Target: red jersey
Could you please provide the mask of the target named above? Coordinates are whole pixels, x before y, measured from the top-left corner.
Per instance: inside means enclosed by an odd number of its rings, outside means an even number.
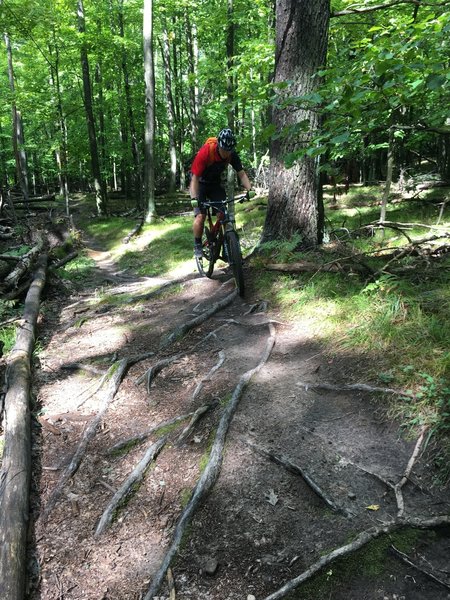
[[[237,153],[233,151],[228,159],[221,159],[218,151],[217,142],[208,140],[199,150],[192,164],[191,171],[194,175],[198,176],[202,182],[213,182],[220,181],[220,175],[230,163],[237,172],[242,171],[242,163]]]

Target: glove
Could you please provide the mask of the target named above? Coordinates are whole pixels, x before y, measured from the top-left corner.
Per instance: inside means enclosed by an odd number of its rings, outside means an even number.
[[[245,199],[246,201],[250,201],[255,195],[255,192],[252,190],[248,190],[246,193]]]

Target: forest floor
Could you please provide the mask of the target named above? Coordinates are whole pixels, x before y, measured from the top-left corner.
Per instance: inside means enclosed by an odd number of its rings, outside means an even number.
[[[219,478],[191,518],[171,568],[175,588],[170,592],[166,577],[155,598],[186,600],[263,600],[333,550],[354,541],[361,532],[394,522],[399,508],[393,486],[401,481],[418,440],[405,438],[397,423],[387,417],[386,400],[373,393],[341,389],[346,384],[361,383],[362,366],[369,358],[352,354],[329,356],[311,334],[305,319],[286,322],[252,293],[252,268],[246,267],[248,291],[244,300],[238,297],[172,344],[160,344],[177,328],[234,291],[228,273],[222,272],[213,279],[188,277],[176,294],[164,293],[140,302],[91,304],[99,289],[117,298],[151,287],[152,280],[118,272],[110,254],[93,245],[88,253],[96,262],[95,272],[80,288],[48,287],[39,329],[39,350],[33,386],[39,414],[33,425],[32,533],[30,537],[28,599],[33,600],[134,600],[144,598],[173,538],[177,521],[209,458],[219,420],[243,374],[261,365],[244,389],[228,431]],[[391,535],[380,535],[374,542],[321,570],[318,575],[285,597],[321,600],[442,600],[450,598],[450,529],[421,530],[404,528]],[[110,453],[113,445],[180,416],[190,414],[203,405],[209,408],[186,439],[178,438],[191,417],[165,428],[166,442],[142,480],[114,512],[114,519],[101,535],[93,535],[108,503],[160,432],[121,453]],[[449,491],[434,484],[434,467],[420,450],[402,491],[406,516],[423,519],[450,513]],[[96,416],[108,386],[98,387],[102,377],[116,361],[150,353],[154,355],[130,365],[76,471],[56,499],[53,493],[89,422]],[[149,392],[139,378],[162,358],[178,356],[153,379]],[[275,344],[266,362],[261,361],[274,327]],[[415,566],[406,563],[393,547],[406,553]],[[194,274],[194,261],[187,265],[186,276]],[[329,383],[337,389],[313,387]]]

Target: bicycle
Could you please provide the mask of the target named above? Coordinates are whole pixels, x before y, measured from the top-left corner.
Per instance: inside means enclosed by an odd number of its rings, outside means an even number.
[[[211,278],[214,270],[214,265],[219,258],[230,265],[240,297],[244,296],[245,290],[242,255],[240,246],[239,237],[235,229],[234,206],[235,202],[241,203],[255,196],[254,191],[226,200],[220,204],[207,201],[202,203],[206,210],[206,221],[202,241],[203,256],[195,258],[200,275]],[[216,220],[213,224],[212,208],[217,209]],[[219,205],[222,210],[217,210]]]

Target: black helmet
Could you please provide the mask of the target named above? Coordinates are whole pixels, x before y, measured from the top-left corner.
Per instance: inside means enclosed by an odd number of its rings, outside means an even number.
[[[231,129],[230,128],[222,129],[218,135],[218,144],[221,149],[228,151],[233,151],[236,146],[236,139]]]

